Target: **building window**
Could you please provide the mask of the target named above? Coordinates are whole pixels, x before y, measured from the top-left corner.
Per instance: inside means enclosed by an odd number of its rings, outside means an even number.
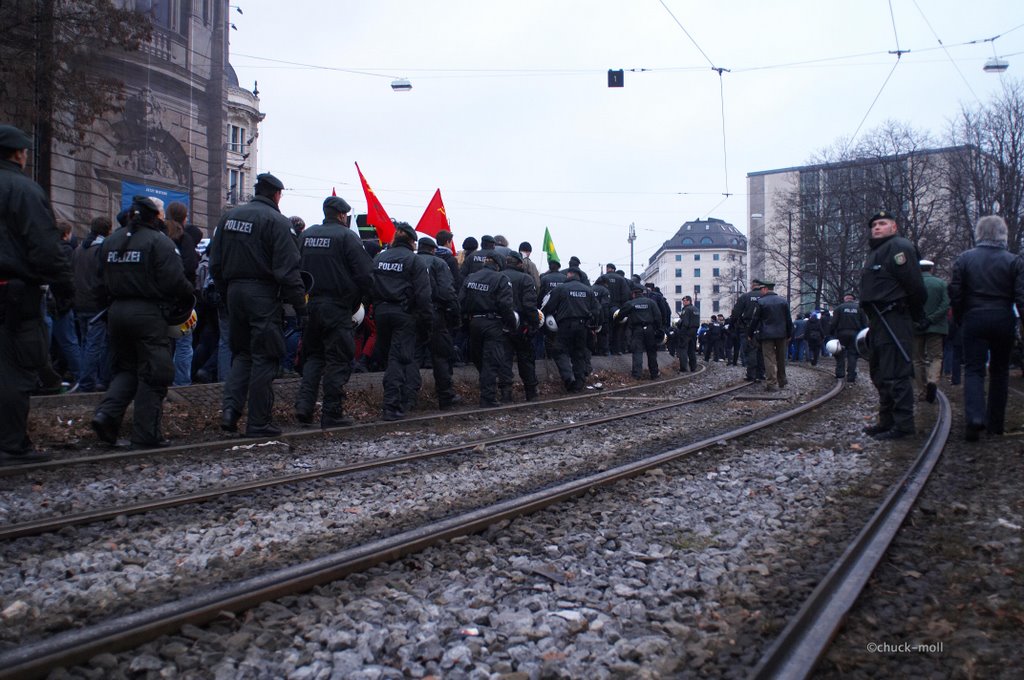
[[[694,261],[700,261],[701,257],[700,254],[694,254]]]
[[[682,286],[680,285],[676,285],[675,288],[675,294],[682,294]]]
[[[700,244],[703,245],[711,245],[713,244],[713,240],[710,236],[705,236],[700,239]]]
[[[713,284],[713,287],[712,292],[715,293],[719,293],[720,291],[720,285],[718,284]]]
[[[699,285],[695,285],[694,288],[694,294],[698,296],[701,292],[701,286]]]
[[[682,269],[677,268],[676,270],[675,268],[675,277],[677,278],[681,278],[682,276]]]
[[[246,145],[245,128],[233,124],[229,126],[229,149],[230,151],[244,154]]]
[[[229,174],[228,183],[227,202],[233,204],[242,203],[245,183],[245,172],[237,169],[230,169]]]
[[[681,300],[676,300],[675,303],[676,311],[677,313],[681,312],[683,306]]]
[[[715,277],[719,277],[720,275],[720,269],[718,268],[713,268],[712,272],[713,270],[712,276]]]
[[[714,300],[713,303],[713,307],[712,311],[716,313],[720,311],[720,303],[718,300]]]
[[[719,261],[720,259],[720,254],[716,253],[714,254],[713,255],[713,260],[715,261]]]
[[[683,246],[692,246],[694,243],[693,239],[689,237],[685,237],[681,242]]]
[[[694,271],[694,276],[695,278],[699,278],[701,276],[701,272],[700,268],[695,268]]]
[[[680,254],[676,254],[675,257],[675,261],[678,261],[676,262],[682,261],[682,255]]]

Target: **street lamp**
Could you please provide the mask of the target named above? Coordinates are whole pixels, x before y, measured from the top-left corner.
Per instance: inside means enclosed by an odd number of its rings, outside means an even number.
[[[391,84],[391,88],[396,92],[406,92],[411,91],[412,87],[411,83],[408,79],[404,78],[399,78],[394,80]]]

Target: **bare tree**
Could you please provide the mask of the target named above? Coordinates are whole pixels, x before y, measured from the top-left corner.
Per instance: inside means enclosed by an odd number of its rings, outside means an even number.
[[[1020,253],[1024,238],[1022,224],[1024,205],[1024,83],[1018,80],[1005,80],[1001,92],[987,104],[972,108],[964,107],[951,125],[949,134],[953,144],[965,147],[949,166],[946,177],[953,204],[954,215],[962,231],[958,244],[962,249],[973,245],[972,226],[981,215],[997,213],[1005,219],[1009,232],[1008,244],[1011,251]]]
[[[148,15],[111,0],[9,0],[0,3],[0,100],[5,118],[33,132],[37,156],[34,161],[36,179],[48,190],[50,179],[50,154],[53,141],[79,143],[97,119],[120,108],[123,100],[123,82],[97,68],[108,50],[136,51],[151,37],[151,22]]]

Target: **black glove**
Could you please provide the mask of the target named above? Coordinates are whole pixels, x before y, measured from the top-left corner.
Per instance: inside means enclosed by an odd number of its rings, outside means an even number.
[[[74,299],[74,290],[73,285],[69,282],[59,282],[50,284],[50,290],[53,296],[57,316],[63,316],[69,312],[72,308]]]
[[[916,323],[916,331],[919,333],[926,333],[931,324],[927,318],[923,318]]]

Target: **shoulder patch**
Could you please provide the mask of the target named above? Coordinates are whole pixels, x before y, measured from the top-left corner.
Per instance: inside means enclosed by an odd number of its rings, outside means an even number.
[[[896,264],[901,266],[907,263],[907,255],[903,252],[899,252],[894,255],[894,260]]]

